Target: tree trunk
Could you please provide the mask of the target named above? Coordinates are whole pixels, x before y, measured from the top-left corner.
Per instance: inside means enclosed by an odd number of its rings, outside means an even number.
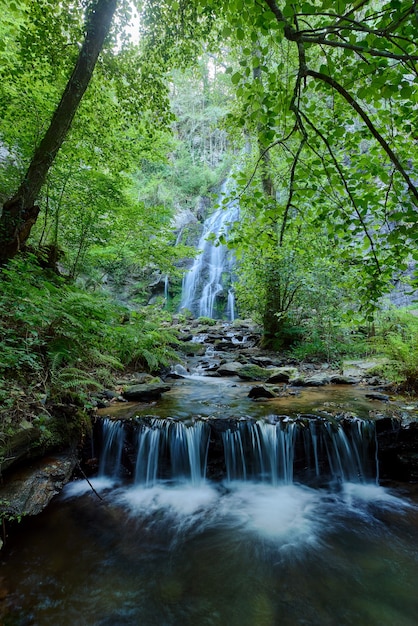
[[[74,69],[52,118],[49,127],[35,152],[26,174],[15,195],[4,203],[0,221],[0,264],[7,262],[23,247],[39,214],[39,208],[35,203],[50,168],[71,126],[72,121],[90,81],[105,38],[109,31],[118,0],[93,0],[86,23],[86,36]]]

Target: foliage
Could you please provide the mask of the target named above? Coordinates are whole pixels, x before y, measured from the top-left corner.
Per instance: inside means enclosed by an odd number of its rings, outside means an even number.
[[[418,393],[418,318],[407,310],[389,310],[380,315],[377,322],[376,335],[373,341],[375,348],[381,353],[387,357],[388,361],[380,367],[381,373],[389,379],[398,383],[403,390]]]
[[[62,278],[42,269],[33,257],[21,255],[2,270],[0,301],[0,352],[2,356],[0,366],[0,393],[5,399],[1,413],[3,420],[15,414],[17,420],[26,413],[31,416],[47,411],[47,406],[67,396],[69,392],[78,394],[86,402],[88,392],[96,390],[116,371],[124,366],[134,364],[156,372],[174,357],[175,333],[171,328],[160,329],[162,322],[160,311],[130,312],[103,294],[86,292],[70,284],[64,283]],[[18,382],[14,392],[13,380]]]
[[[213,326],[217,323],[215,319],[210,318],[202,316],[200,316],[197,321],[198,321],[199,324],[207,326]]]
[[[384,295],[417,254],[416,214],[418,194],[412,173],[416,167],[417,20],[415,2],[337,0],[243,2],[150,0],[141,3],[140,43],[134,44],[123,29],[129,20],[129,2],[122,0],[92,80],[39,198],[41,210],[32,242],[51,247],[72,278],[81,274],[97,286],[105,273],[113,274],[121,284],[127,273],[149,269],[178,278],[177,260],[190,255],[185,247],[175,246],[172,219],[177,208],[196,210],[197,198],[210,192],[233,160],[237,160],[235,192],[242,214],[228,245],[237,250],[239,282],[236,289],[241,314],[250,314],[264,324],[268,344],[333,357],[361,317],[371,320]],[[6,1],[0,27],[0,149],[4,167],[0,180],[2,198],[13,192],[44,132],[72,70],[83,35],[86,3]],[[117,325],[120,310],[113,304],[102,304],[108,317],[87,319],[88,300],[101,297],[79,293],[54,277],[40,279],[38,269],[33,273],[13,310],[25,330],[24,338],[9,316],[3,323],[5,362],[13,373],[30,371],[50,386],[56,361],[58,381],[82,380],[87,388],[88,372],[81,375],[75,354],[83,347],[71,333],[71,292],[77,303],[74,327],[82,338],[87,327],[93,341],[83,359],[107,370],[95,352],[104,346],[121,361],[154,364],[154,351],[158,349],[158,322],[128,313],[129,323]],[[31,278],[40,281],[42,298],[51,305],[50,312],[41,303]],[[135,340],[140,329],[146,329],[147,339],[140,348]],[[171,344],[168,337],[157,360],[163,362]],[[103,329],[99,341],[91,324]],[[112,332],[123,337],[115,348]]]
[[[417,22],[414,2],[362,2],[318,0],[313,3],[269,0],[259,3],[194,1],[206,13],[216,14],[223,45],[227,44],[232,52],[227,58],[228,72],[237,97],[227,124],[233,129],[241,128],[246,140],[254,141],[261,148],[252,152],[252,173],[248,171],[240,187],[250,192],[255,170],[266,169],[274,182],[282,215],[280,239],[287,229],[289,212],[296,211],[325,228],[331,245],[338,245],[340,257],[348,264],[361,265],[362,278],[357,292],[365,312],[370,317],[379,304],[379,297],[389,289],[391,280],[404,269],[409,255],[416,256],[416,212],[418,193],[412,175],[416,158],[416,137],[412,130],[416,114],[413,106],[417,84],[416,61]]]

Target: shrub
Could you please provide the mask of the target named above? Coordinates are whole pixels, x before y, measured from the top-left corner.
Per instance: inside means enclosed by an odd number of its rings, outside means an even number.
[[[89,392],[100,388],[105,380],[108,385],[117,371],[128,365],[134,365],[155,372],[175,358],[176,335],[171,327],[164,328],[162,313],[150,307],[139,312],[132,312],[103,294],[86,291],[67,283],[60,277],[41,268],[34,257],[20,255],[0,272],[0,395],[4,400],[0,415],[3,425],[13,414],[15,423],[24,415],[34,415],[45,410],[45,405],[78,395],[81,400],[87,402]],[[20,392],[15,394],[7,393],[17,382]]]
[[[379,318],[374,343],[377,349],[388,358],[388,362],[380,367],[385,377],[398,383],[405,391],[418,392],[418,318],[406,310],[392,310],[382,314]]]

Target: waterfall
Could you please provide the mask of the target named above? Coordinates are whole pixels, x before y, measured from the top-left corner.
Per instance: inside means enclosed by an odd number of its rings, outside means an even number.
[[[106,419],[103,421],[102,440],[102,448],[99,467],[99,475],[103,476],[105,475],[118,476],[121,468],[123,448],[126,437],[123,422]]]
[[[102,446],[100,472],[104,475],[118,476],[129,469],[124,464],[124,457],[132,460],[134,482],[150,488],[160,479],[187,481],[196,487],[210,475],[225,479],[230,483],[237,480],[262,482],[275,486],[297,482],[314,483],[327,481],[336,483],[351,482],[364,483],[377,479],[375,429],[373,421],[357,419],[334,422],[303,416],[295,420],[271,415],[268,421],[229,420],[226,426],[223,420],[196,421],[189,425],[179,421],[155,418],[129,422],[104,420],[102,428]]]
[[[150,488],[161,478],[189,480],[195,487],[205,479],[210,428],[202,421],[189,426],[177,421],[153,418],[144,422],[129,422],[106,419],[102,421],[102,447],[99,474],[103,476],[108,475],[116,477],[130,471],[132,461],[134,482]]]
[[[239,208],[237,200],[231,200],[225,208],[222,207],[215,212],[204,222],[202,234],[198,244],[199,253],[196,258],[192,267],[185,275],[183,279],[181,304],[179,309],[188,309],[194,316],[219,317],[226,315],[229,320],[233,320],[235,316],[234,291],[228,288],[232,282],[232,274],[234,263],[233,255],[226,245],[215,245],[213,241],[207,239],[211,235],[217,237],[228,234],[231,223],[239,219]],[[219,196],[219,204],[226,195],[227,180],[222,186]]]

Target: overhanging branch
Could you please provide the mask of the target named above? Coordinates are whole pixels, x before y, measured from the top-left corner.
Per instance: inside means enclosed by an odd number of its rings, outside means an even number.
[[[326,83],[341,95],[346,101],[359,115],[375,139],[377,140],[407,184],[408,188],[418,203],[418,190],[402,165],[399,159],[382,135],[378,131],[375,127],[372,121],[364,110],[348,91],[339,83],[331,77],[325,74],[307,68],[306,75]]]

